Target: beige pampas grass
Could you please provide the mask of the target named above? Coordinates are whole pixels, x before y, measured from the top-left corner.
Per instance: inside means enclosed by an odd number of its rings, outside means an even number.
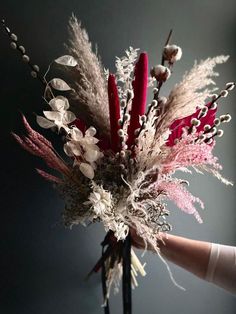
[[[98,57],[92,50],[92,46],[89,40],[86,30],[81,27],[81,24],[73,14],[69,21],[69,43],[67,46],[69,53],[77,60],[78,64],[75,68],[68,67],[65,69],[68,73],[72,82],[73,82],[75,91],[74,96],[74,100],[76,101],[76,105],[72,105],[73,110],[88,126],[92,125],[106,136],[109,136],[109,131],[110,127],[109,122],[109,114],[107,90],[107,85],[104,74],[104,70]]]

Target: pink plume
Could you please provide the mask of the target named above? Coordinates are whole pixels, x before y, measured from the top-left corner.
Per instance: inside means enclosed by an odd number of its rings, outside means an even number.
[[[193,214],[199,223],[202,223],[202,220],[199,214],[194,205],[194,203],[198,203],[202,209],[204,208],[204,204],[203,203],[200,199],[193,196],[180,182],[168,181],[161,181],[158,185],[158,190],[160,190],[164,192],[168,198],[174,202],[178,207],[186,213],[191,214]]]
[[[58,184],[62,183],[62,180],[61,179],[46,172],[40,169],[36,169],[37,173],[42,176],[42,177],[48,181],[53,182]]]

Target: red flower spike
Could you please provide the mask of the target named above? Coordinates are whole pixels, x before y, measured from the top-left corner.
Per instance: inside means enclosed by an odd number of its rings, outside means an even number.
[[[110,120],[111,140],[111,149],[115,152],[117,152],[119,148],[119,139],[118,132],[119,128],[118,121],[120,118],[120,108],[118,92],[114,74],[110,74],[108,80],[108,90],[109,110]]]
[[[172,146],[175,144],[175,140],[181,138],[182,134],[182,129],[185,127],[191,127],[191,120],[194,118],[198,118],[201,109],[197,109],[195,113],[191,115],[181,119],[175,120],[170,127],[171,133],[166,144],[168,145],[166,146]],[[216,115],[217,108],[215,109],[209,109],[205,117],[200,118],[201,124],[197,127],[197,131],[198,133],[204,130],[204,126],[208,124],[208,125],[213,126]],[[211,104],[212,103],[208,103],[207,105],[208,109]]]
[[[128,130],[128,139],[127,143],[129,147],[134,143],[135,136],[134,134],[135,130],[139,128],[140,127],[139,120],[139,116],[143,115],[145,113],[146,107],[147,90],[148,80],[148,57],[147,53],[141,53],[138,62],[136,63],[135,70],[134,75],[135,73],[135,78],[133,82],[134,96],[132,103],[131,115],[130,124]]]

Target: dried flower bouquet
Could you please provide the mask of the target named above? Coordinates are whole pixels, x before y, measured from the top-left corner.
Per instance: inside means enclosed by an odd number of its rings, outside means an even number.
[[[162,51],[162,63],[149,69],[147,52],[138,53],[138,49],[128,48],[123,58],[116,58],[116,73],[112,74],[102,66],[99,58],[93,51],[86,32],[73,15],[69,22],[69,33],[68,54],[54,60],[50,67],[58,66],[66,79],[56,78],[47,81],[48,72],[42,77],[38,65],[32,64],[23,46],[18,43],[18,39],[2,21],[4,27],[11,40],[11,47],[21,53],[23,61],[30,65],[32,77],[39,79],[44,86],[44,99],[48,106],[42,115],[37,116],[37,121],[40,126],[57,132],[62,140],[64,151],[68,158],[64,159],[57,153],[50,142],[39,133],[32,129],[23,115],[23,121],[26,131],[26,136],[13,135],[19,144],[32,154],[44,159],[48,167],[55,170],[51,173],[37,168],[38,173],[47,180],[51,181],[65,200],[65,206],[63,217],[65,225],[71,227],[78,224],[86,225],[95,222],[102,222],[107,233],[103,244],[102,256],[91,272],[102,269],[105,314],[109,312],[108,300],[112,284],[118,289],[123,272],[123,300],[125,313],[131,313],[131,295],[130,288],[138,285],[136,278],[138,274],[145,275],[144,267],[131,248],[130,228],[133,228],[140,237],[159,254],[157,239],[161,232],[167,232],[172,229],[167,219],[169,211],[165,202],[170,199],[183,211],[194,216],[198,222],[203,222],[196,206],[204,207],[203,202],[187,190],[188,181],[178,179],[175,175],[175,171],[191,172],[190,168],[198,172],[209,172],[225,183],[231,185],[232,183],[221,176],[220,172],[222,168],[213,152],[217,137],[223,136],[223,130],[218,127],[231,120],[231,116],[227,114],[216,117],[218,101],[227,96],[236,83],[227,83],[225,89],[216,94],[213,78],[219,74],[213,71],[215,66],[227,61],[228,56],[221,56],[210,58],[195,64],[189,72],[185,74],[181,82],[175,85],[166,98],[160,95],[162,86],[172,74],[175,62],[181,59],[182,52],[181,48],[170,43],[171,32]],[[149,88],[153,91],[153,100],[147,105],[147,93]]]

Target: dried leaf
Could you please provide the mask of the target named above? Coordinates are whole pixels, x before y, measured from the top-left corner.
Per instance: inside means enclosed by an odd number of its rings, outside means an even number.
[[[55,62],[61,65],[67,66],[74,67],[78,64],[74,57],[69,55],[66,55],[62,56],[56,59]]]
[[[38,116],[37,114],[36,119],[36,120],[40,127],[41,126],[43,128],[50,128],[54,126],[54,123],[45,118],[41,116]]]
[[[69,102],[67,98],[62,96],[57,96],[59,97],[56,97],[50,100],[49,104],[52,109],[52,110],[57,111],[67,110],[69,107]]]
[[[84,153],[84,157],[86,160],[87,161],[91,163],[97,161],[98,157],[99,159],[100,153],[98,150],[89,149]]]
[[[76,118],[76,117],[74,113],[70,111],[67,111],[64,115],[63,119],[65,124],[69,124],[77,119]]]
[[[86,163],[81,163],[79,167],[80,171],[88,178],[92,180],[94,177],[94,171],[91,165],[90,165]]]
[[[54,121],[58,120],[61,121],[62,119],[63,114],[61,112],[55,111],[43,111],[44,114],[47,119]]]
[[[52,87],[57,90],[64,91],[66,91],[71,90],[71,89],[67,83],[63,80],[59,78],[55,78],[53,79],[49,82]]]

